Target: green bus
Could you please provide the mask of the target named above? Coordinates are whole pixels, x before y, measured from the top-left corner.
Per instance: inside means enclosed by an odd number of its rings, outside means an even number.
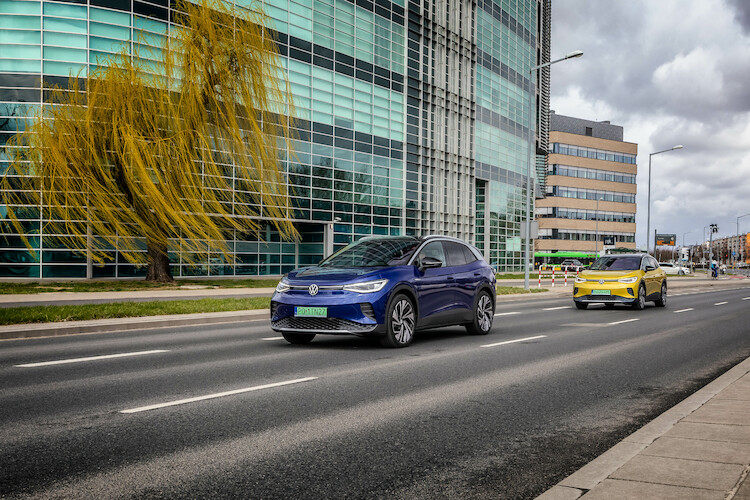
[[[573,259],[580,261],[585,266],[590,266],[598,255],[595,253],[580,252],[568,251],[561,252],[535,252],[534,257],[534,266],[536,269],[549,270],[560,270],[560,265],[564,260]]]

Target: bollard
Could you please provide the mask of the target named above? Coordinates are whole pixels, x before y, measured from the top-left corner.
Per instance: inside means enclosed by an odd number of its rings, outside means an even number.
[[[540,269],[538,276],[538,288],[541,288],[541,271]]]
[[[564,286],[567,287],[568,271],[566,268],[565,273],[564,282]]]
[[[553,267],[551,278],[552,278],[551,285],[553,288],[555,285],[555,271]]]

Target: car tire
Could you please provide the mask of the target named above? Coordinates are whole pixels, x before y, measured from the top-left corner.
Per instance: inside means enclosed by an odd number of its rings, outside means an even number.
[[[645,308],[646,298],[646,291],[645,286],[641,283],[638,290],[638,296],[633,304],[633,308],[637,310],[642,310]]]
[[[282,332],[282,335],[287,342],[291,344],[308,344],[313,340],[316,335],[314,334],[297,333],[291,332]]]
[[[481,291],[478,295],[474,312],[474,317],[473,321],[465,326],[468,333],[474,335],[485,335],[489,333],[492,327],[494,316],[494,305],[491,297],[489,293],[485,291]]]
[[[685,275],[685,271],[681,270],[679,270],[678,273],[678,275]]]
[[[666,307],[667,303],[667,285],[665,281],[662,285],[660,294],[659,299],[655,301],[656,306],[659,307]]]
[[[585,310],[588,306],[588,303],[576,302],[575,301],[575,305],[577,309]]]
[[[413,302],[404,294],[397,294],[391,302],[388,308],[385,320],[386,324],[386,332],[384,336],[380,338],[381,345],[385,347],[407,347],[413,340],[416,323],[416,312]]]

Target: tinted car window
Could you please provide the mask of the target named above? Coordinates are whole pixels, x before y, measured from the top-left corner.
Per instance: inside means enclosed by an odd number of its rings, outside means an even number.
[[[320,263],[321,267],[371,267],[405,265],[420,242],[411,238],[383,238],[381,239],[363,239],[347,246],[337,252]]]
[[[467,263],[471,263],[477,260],[479,260],[478,259],[468,246],[465,245],[461,245],[462,248],[466,259]]]
[[[448,241],[444,241],[443,244],[445,250],[447,254],[448,261],[448,265],[452,267],[456,267],[461,266],[467,264],[467,260],[463,250],[464,246],[460,243]]]
[[[598,257],[589,270],[608,271],[637,270],[641,268],[641,256],[622,256],[618,257],[612,256]]]
[[[418,257],[420,261],[426,257],[430,257],[435,258],[441,261],[442,265],[441,267],[446,267],[446,258],[442,243],[441,241],[436,241],[427,244],[419,251],[419,255]]]

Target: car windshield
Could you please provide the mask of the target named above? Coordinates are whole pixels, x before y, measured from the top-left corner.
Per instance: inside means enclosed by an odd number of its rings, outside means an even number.
[[[641,260],[641,256],[622,256],[618,257],[610,256],[598,257],[595,262],[591,265],[590,270],[601,271],[631,271],[640,269]]]
[[[380,238],[378,239],[363,239],[351,244],[335,253],[320,263],[320,267],[372,267],[405,265],[419,244],[418,240],[411,238]]]

